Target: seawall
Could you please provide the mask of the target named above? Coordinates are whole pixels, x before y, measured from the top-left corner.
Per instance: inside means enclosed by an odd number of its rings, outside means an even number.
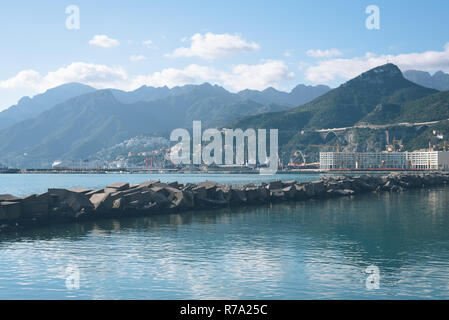
[[[316,181],[300,183],[296,181],[276,181],[259,185],[231,186],[208,181],[196,184],[163,183],[159,181],[149,181],[133,185],[126,183],[115,183],[103,189],[96,190],[84,189],[50,189],[45,193],[32,195],[24,197],[16,197],[12,195],[0,195],[0,231],[25,226],[66,222],[73,222],[103,218],[114,218],[126,216],[149,216],[155,214],[163,214],[195,210],[269,204],[290,201],[302,201],[310,199],[319,199],[348,196],[372,192],[401,192],[410,189],[443,186],[449,184],[449,173],[428,173],[416,174],[395,173],[383,176],[370,176],[366,175],[356,176],[326,177]]]

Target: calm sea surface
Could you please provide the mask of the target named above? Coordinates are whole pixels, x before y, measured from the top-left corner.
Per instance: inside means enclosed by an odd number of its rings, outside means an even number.
[[[287,180],[308,181],[320,179],[320,174],[286,174],[270,175],[248,174],[209,174],[205,175],[197,174],[0,174],[0,194],[12,194],[18,196],[23,196],[35,193],[42,193],[46,192],[48,188],[84,188],[99,189],[115,182],[119,182],[140,183],[149,180],[159,180],[163,182],[198,183],[208,180],[226,184],[241,185],[252,183],[258,183],[276,180]]]
[[[0,234],[0,299],[137,299],[330,299],[449,298],[449,189],[443,189],[417,190],[399,194],[363,195],[352,198],[300,202],[268,206],[195,212],[139,218],[128,218],[55,226],[12,233]],[[46,191],[46,187],[82,187],[99,188],[116,181],[142,182],[149,179],[149,175],[0,175],[0,192],[21,195]],[[151,180],[194,182],[205,179],[238,184],[268,180],[256,175],[222,175],[202,177],[195,175],[152,176]],[[379,289],[368,290],[366,268],[372,264],[379,269]],[[288,176],[284,179],[315,180],[318,176]],[[71,279],[75,278],[79,271],[79,287]]]

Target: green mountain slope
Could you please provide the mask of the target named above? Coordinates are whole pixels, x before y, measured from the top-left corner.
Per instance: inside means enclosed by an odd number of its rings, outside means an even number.
[[[406,122],[413,123],[428,122],[446,119],[449,119],[449,91],[439,92],[401,105],[395,104],[380,104],[370,113],[363,118],[361,122],[364,122],[372,124],[388,124]]]
[[[352,133],[344,134],[339,139],[333,135],[322,137],[312,129],[320,129],[350,127],[360,123],[381,124],[388,124],[406,122],[419,122],[449,119],[449,92],[441,92],[420,86],[405,79],[400,71],[395,65],[387,64],[368,71],[308,103],[285,111],[262,114],[242,118],[229,123],[226,127],[237,128],[279,128],[279,136],[280,154],[288,159],[295,150],[302,150],[306,153],[313,153],[312,159],[316,160],[319,149],[309,147],[309,145],[338,144],[345,146],[350,150],[368,151],[380,151],[385,145],[385,130],[357,130]],[[415,130],[400,129],[397,136],[405,141],[414,139],[422,133]],[[420,146],[420,144],[407,144],[407,146]],[[395,133],[391,133],[391,137],[395,137]]]
[[[445,119],[449,119],[449,90],[444,92],[439,92],[434,94],[402,105],[401,108],[401,114],[397,121],[404,122],[422,122],[440,120]]]
[[[298,85],[288,93],[286,92],[279,91],[271,87],[266,89],[262,91],[252,90],[244,90],[239,92],[238,95],[245,99],[251,100],[263,104],[267,104],[272,103],[285,105],[292,106],[297,106],[309,102],[331,90],[331,88],[327,86],[323,85],[311,86],[306,86],[302,84]]]
[[[368,71],[308,103],[281,113],[275,113],[257,117],[263,119],[263,123],[259,123],[258,118],[245,118],[230,124],[234,127],[247,127],[251,125],[257,127],[267,126],[299,131],[304,128],[331,128],[352,126],[375,110],[379,104],[400,105],[439,92],[436,90],[422,87],[407,80],[403,77],[401,72],[394,64],[387,64]],[[279,126],[282,122],[285,125]]]

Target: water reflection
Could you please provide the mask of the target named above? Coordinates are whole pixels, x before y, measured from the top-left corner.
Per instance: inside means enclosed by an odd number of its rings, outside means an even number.
[[[445,298],[449,295],[447,271],[449,266],[448,202],[449,190],[445,189],[413,191],[401,194],[372,194],[350,198],[301,202],[263,206],[136,218],[108,219],[86,223],[48,227],[0,235],[0,298],[73,298],[177,298],[182,299],[227,298],[279,298],[292,299],[325,298]],[[64,270],[70,263],[81,268],[81,290],[68,292],[64,285]],[[381,271],[381,290],[370,291],[365,288],[365,267],[375,264]]]

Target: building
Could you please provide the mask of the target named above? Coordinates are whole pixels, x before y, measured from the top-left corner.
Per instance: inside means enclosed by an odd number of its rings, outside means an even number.
[[[381,168],[388,169],[406,169],[408,165],[406,154],[401,152],[377,152],[369,153],[347,152],[320,152],[320,169],[377,169]]]
[[[375,152],[369,153],[347,152],[320,152],[320,168],[326,170],[351,169],[409,169],[432,170],[449,170],[449,152],[431,151],[426,152]]]
[[[449,170],[449,152],[433,151],[417,151],[415,152],[406,152],[408,165],[411,169],[434,170]]]

